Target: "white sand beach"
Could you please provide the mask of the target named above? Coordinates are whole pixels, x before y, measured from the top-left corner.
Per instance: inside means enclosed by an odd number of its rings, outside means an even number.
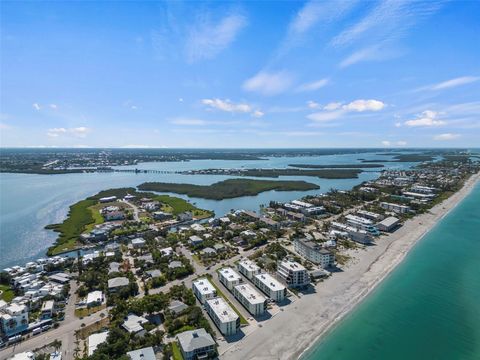
[[[432,208],[429,213],[424,214],[407,221],[403,226],[391,235],[382,237],[377,241],[375,246],[369,247],[365,250],[357,250],[352,254],[355,258],[340,272],[334,274],[330,278],[316,286],[316,293],[305,295],[286,307],[285,311],[262,323],[262,327],[257,329],[240,341],[232,345],[225,353],[221,354],[221,358],[238,360],[255,359],[296,359],[359,303],[363,299],[403,260],[409,251],[435,224],[461,201],[471,190],[480,178],[480,174],[475,174],[467,181],[462,189],[440,204]]]

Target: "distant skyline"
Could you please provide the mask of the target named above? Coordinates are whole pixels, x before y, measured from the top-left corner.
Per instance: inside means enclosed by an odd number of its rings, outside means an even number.
[[[24,2],[4,1],[0,3],[0,147],[224,148],[415,147],[480,147],[480,1],[351,1],[265,2]]]

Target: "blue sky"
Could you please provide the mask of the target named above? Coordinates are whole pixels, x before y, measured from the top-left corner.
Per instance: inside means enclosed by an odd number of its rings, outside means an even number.
[[[0,116],[1,146],[119,147],[471,147],[480,145],[480,2],[476,1],[350,1],[275,2],[1,2],[1,103]]]

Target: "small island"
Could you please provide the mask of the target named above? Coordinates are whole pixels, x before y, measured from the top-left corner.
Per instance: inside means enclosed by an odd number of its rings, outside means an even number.
[[[44,228],[60,233],[54,245],[49,248],[47,254],[52,256],[74,250],[82,246],[82,237],[86,236],[100,225],[107,222],[113,223],[117,221],[123,222],[129,220],[140,222],[140,227],[130,226],[129,230],[120,228],[112,230],[119,235],[124,235],[130,232],[143,230],[147,230],[149,224],[162,214],[162,220],[171,219],[185,213],[191,214],[191,220],[206,218],[213,216],[211,211],[200,209],[185,200],[175,197],[144,192],[137,192],[135,188],[119,188],[102,191],[95,195],[71,205],[67,218],[61,223],[48,225]]]
[[[137,186],[140,190],[160,192],[168,192],[187,195],[191,197],[218,200],[247,196],[253,196],[265,191],[275,190],[278,191],[303,191],[319,189],[318,185],[302,181],[276,181],[245,179],[229,179],[224,181],[218,182],[208,186],[202,185],[170,183],[154,182],[147,182]]]
[[[261,177],[277,178],[281,176],[307,176],[328,179],[351,179],[358,178],[358,175],[363,171],[360,169],[345,169],[347,168],[340,169],[332,168],[324,169],[306,170],[302,169],[282,168],[278,169],[260,168],[244,169],[246,168],[233,168],[229,169],[212,169],[192,170],[179,172],[180,174],[189,175],[219,175],[238,176]]]
[[[364,163],[360,164],[338,164],[328,165],[306,164],[289,164],[288,166],[290,167],[308,169],[353,169],[372,168],[376,168],[385,167],[383,166],[385,165],[376,163],[372,164],[367,163]]]

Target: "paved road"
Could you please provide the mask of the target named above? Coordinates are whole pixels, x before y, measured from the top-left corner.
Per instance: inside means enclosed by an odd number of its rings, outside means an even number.
[[[65,321],[57,328],[30,338],[20,343],[15,346],[9,347],[0,351],[0,359],[5,359],[15,354],[43,347],[45,345],[57,339],[62,341],[62,354],[66,360],[73,359],[74,341],[74,335],[75,331],[81,328],[81,324],[83,323],[87,326],[93,324],[93,323],[102,319],[100,315],[104,310],[82,319],[74,318],[69,321]]]

